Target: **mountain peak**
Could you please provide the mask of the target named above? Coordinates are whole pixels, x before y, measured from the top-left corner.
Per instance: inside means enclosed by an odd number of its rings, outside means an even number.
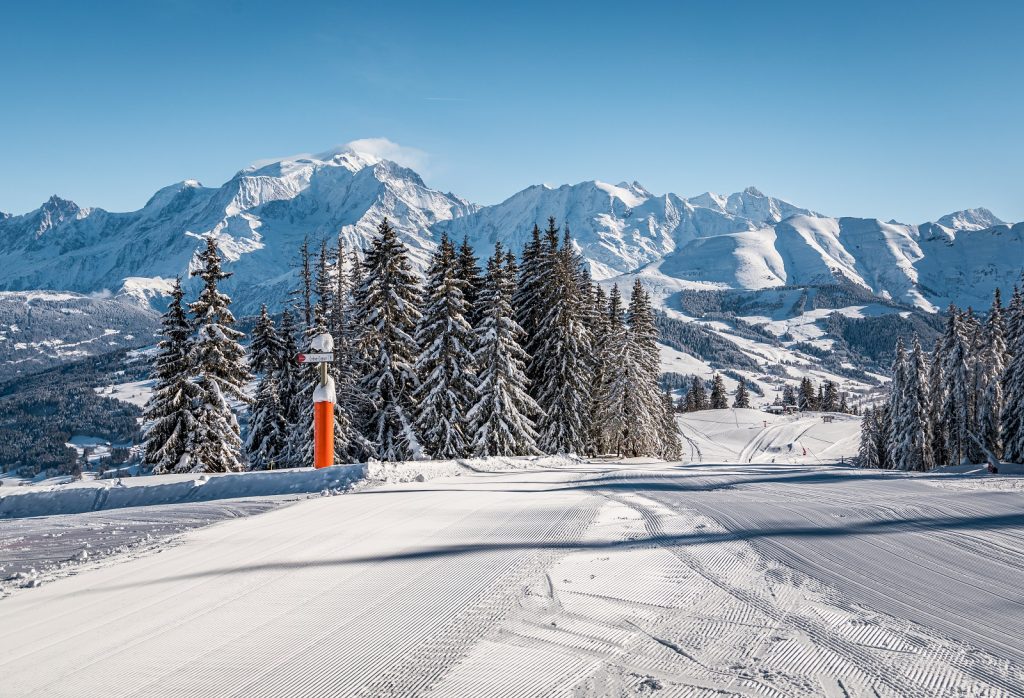
[[[742,194],[755,197],[763,198],[766,196],[759,190],[753,186],[749,186],[743,190]]]
[[[42,204],[41,209],[48,212],[54,212],[64,214],[74,214],[80,211],[80,207],[74,202],[63,198],[55,194]]]
[[[937,224],[956,230],[980,230],[1005,223],[986,208],[980,207],[953,212],[938,219]]]

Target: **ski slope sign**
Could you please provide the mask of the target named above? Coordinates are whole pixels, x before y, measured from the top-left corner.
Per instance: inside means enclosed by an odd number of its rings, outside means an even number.
[[[298,353],[295,358],[296,362],[300,364],[309,363],[328,363],[333,362],[334,358],[333,352],[323,352],[319,353]]]

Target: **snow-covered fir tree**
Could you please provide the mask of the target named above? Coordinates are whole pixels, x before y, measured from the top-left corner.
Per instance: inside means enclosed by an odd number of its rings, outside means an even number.
[[[696,375],[691,379],[691,384],[687,393],[687,399],[686,403],[687,411],[698,411],[705,410],[709,407],[705,383],[704,379]]]
[[[609,327],[608,299],[600,284],[593,284],[591,292],[590,316],[587,323],[591,334],[593,355],[592,366],[593,388],[591,392],[591,431],[589,439],[595,453],[608,453],[607,445],[604,441],[601,425],[601,416],[604,410],[602,399],[602,386],[604,385],[607,369],[610,365],[608,351]]]
[[[299,310],[299,315],[302,321],[304,329],[309,327],[313,321],[313,282],[312,259],[308,237],[305,237],[299,249],[299,259],[297,264],[298,278],[299,283],[297,288],[292,291],[292,295],[296,297]]]
[[[671,416],[671,407],[666,405],[659,385],[660,371],[660,353],[657,342],[658,333],[649,296],[640,281],[636,279],[632,291],[627,315],[629,346],[637,371],[637,381],[630,394],[635,405],[629,411],[634,422],[629,438],[625,439],[627,450],[636,455],[659,455],[681,450],[680,439],[675,421]]]
[[[533,388],[535,399],[542,411],[538,426],[539,448],[546,453],[587,453],[590,449],[590,394],[592,378],[589,365],[591,338],[581,316],[582,299],[579,284],[579,273],[574,252],[568,245],[558,246],[558,229],[551,218],[543,244],[547,251],[540,266],[543,285],[539,299],[545,312],[533,338],[529,377],[536,382]]]
[[[823,396],[820,410],[828,412],[834,412],[839,411],[839,405],[840,399],[838,387],[834,381],[826,380],[823,387]]]
[[[1007,358],[1006,331],[1000,291],[996,288],[983,333],[983,340],[976,359],[976,426],[978,437],[987,450],[997,457],[1002,456],[1001,421],[1004,401],[1003,388],[1003,378],[1006,368]]]
[[[956,306],[950,305],[945,332],[942,337],[943,372],[945,381],[942,419],[947,441],[947,454],[952,465],[959,464],[967,455],[972,423],[971,416],[971,386],[967,340],[964,335],[962,317]]]
[[[286,361],[284,343],[277,331],[273,320],[269,314],[266,304],[263,304],[256,324],[253,330],[249,348],[249,367],[252,372],[259,375],[277,372],[285,359]]]
[[[671,392],[667,390],[662,395],[662,401],[659,430],[663,437],[659,450],[655,455],[667,461],[678,461],[682,456],[683,445],[681,433],[675,417]]]
[[[282,466],[286,450],[289,425],[286,420],[284,409],[280,401],[277,385],[278,372],[271,370],[261,376],[252,407],[245,447],[250,469],[255,470],[274,469]]]
[[[788,406],[796,406],[797,402],[796,394],[791,385],[786,384],[783,388],[781,399],[782,404]]]
[[[930,409],[929,420],[932,442],[931,449],[934,460],[939,464],[949,463],[947,443],[947,431],[943,416],[943,408],[945,404],[945,378],[943,370],[945,361],[942,351],[942,341],[939,337],[935,342],[931,357],[929,373],[929,399]]]
[[[869,407],[864,412],[861,419],[860,440],[856,462],[860,468],[880,468],[878,453],[876,446],[877,438],[875,433],[876,425],[874,410]]]
[[[416,342],[420,350],[415,366],[421,382],[415,394],[417,432],[428,454],[437,459],[453,459],[468,456],[472,438],[466,413],[476,400],[476,377],[473,353],[474,338],[472,328],[467,320],[470,310],[464,294],[470,283],[463,277],[462,261],[446,235],[442,235],[439,246],[432,257],[426,278],[425,307],[416,332]]]
[[[901,449],[902,443],[906,430],[904,417],[907,410],[906,393],[908,370],[908,361],[904,343],[902,337],[897,337],[895,356],[891,370],[892,378],[889,388],[887,413],[891,424],[886,436],[888,441],[887,450],[893,454],[892,468],[899,470],[903,470],[905,455]]]
[[[636,352],[631,346],[631,340],[626,321],[620,292],[617,285],[613,285],[609,295],[608,308],[606,312],[606,334],[601,343],[604,368],[601,383],[597,385],[597,392],[595,417],[599,436],[597,446],[602,453],[624,454],[627,449],[626,441],[632,426],[631,418],[635,410],[634,386],[641,382],[640,370],[635,360]]]
[[[478,380],[475,403],[468,414],[473,436],[472,451],[475,456],[514,456],[539,454],[534,418],[540,414],[540,408],[529,395],[524,367],[527,357],[521,345],[525,333],[515,320],[512,304],[516,281],[515,260],[504,254],[501,244],[497,242],[494,255],[488,260],[486,273],[478,300],[478,324],[475,330],[475,345],[474,358],[478,368]]]
[[[913,348],[906,365],[906,381],[902,398],[903,406],[901,410],[902,423],[897,446],[893,450],[898,453],[898,466],[901,470],[924,472],[932,469],[935,464],[931,449],[930,394],[928,383],[929,366],[919,341],[916,337]]]
[[[359,332],[359,350],[366,358],[365,371],[360,380],[360,386],[370,406],[362,432],[374,446],[376,457],[392,461],[423,457],[423,449],[414,425],[416,410],[414,395],[419,384],[414,364],[419,352],[415,339],[415,331],[421,314],[418,306],[421,300],[417,277],[412,269],[406,248],[386,218],[378,227],[377,233],[365,255],[362,281],[356,290],[355,302]]]
[[[200,390],[193,382],[189,340],[192,329],[183,304],[184,293],[181,288],[180,279],[176,279],[171,292],[171,301],[161,320],[161,333],[163,338],[158,345],[158,352],[153,363],[154,392],[144,408],[145,431],[144,462],[157,473],[174,472],[185,454],[190,436],[195,429],[195,412]]]
[[[724,409],[728,408],[728,403],[724,381],[721,376],[717,372],[713,375],[712,382],[712,388],[710,398],[710,409]]]
[[[249,369],[260,377],[250,412],[250,418],[245,443],[250,469],[263,469],[280,467],[283,463],[288,425],[284,407],[281,402],[278,386],[279,375],[283,365],[288,362],[285,346],[265,305],[263,305],[249,345]]]
[[[546,309],[543,295],[547,284],[544,275],[548,270],[549,251],[542,241],[540,229],[534,224],[530,240],[525,244],[520,257],[518,281],[512,303],[516,316],[517,323],[523,328],[525,343],[523,348],[529,352],[535,348],[533,339],[536,335]],[[537,363],[531,357],[527,363],[527,377],[532,379],[532,369]]]
[[[1005,461],[1024,464],[1024,298],[1016,288],[1007,311],[1007,352],[1010,357],[1003,375],[1003,389],[1004,403],[1001,421],[1001,437]]]
[[[744,381],[739,381],[737,389],[734,398],[733,407],[738,408],[750,408],[750,397]]]
[[[296,361],[296,357],[299,352],[299,329],[292,311],[286,308],[282,314],[278,335],[281,342],[281,360],[276,371],[276,388],[286,423],[290,430],[298,423],[300,411],[308,407],[300,401],[303,385],[300,366]],[[286,462],[281,463],[281,467],[292,465]]]
[[[244,335],[233,327],[235,320],[229,308],[230,298],[218,290],[219,282],[232,276],[223,270],[215,239],[207,237],[207,248],[198,255],[199,267],[191,273],[201,278],[203,287],[196,301],[190,305],[195,331],[190,351],[200,393],[195,425],[182,464],[176,469],[194,472],[229,472],[243,470],[239,425],[228,401],[249,402],[243,388],[249,379],[244,350],[239,342]]]
[[[335,263],[326,241],[322,240],[316,259],[316,265],[314,281],[315,301],[314,311],[319,313],[326,329],[330,331],[331,321],[334,315],[335,303],[334,295],[335,291]]]
[[[457,269],[457,274],[463,283],[463,294],[468,310],[465,319],[474,327],[477,321],[476,311],[479,307],[479,296],[481,292],[483,283],[481,272],[477,258],[467,236],[465,236],[458,250]]]
[[[799,410],[804,411],[818,409],[818,401],[817,396],[813,382],[808,377],[802,377],[799,389],[797,396],[797,405]]]

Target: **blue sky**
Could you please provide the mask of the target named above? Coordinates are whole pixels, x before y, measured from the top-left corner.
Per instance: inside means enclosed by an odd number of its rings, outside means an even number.
[[[387,138],[411,150],[427,183],[483,204],[496,203],[531,183],[638,180],[655,193],[733,192],[748,185],[832,215],[863,215],[918,223],[967,206],[987,206],[1005,220],[1024,220],[1024,53],[1020,45],[1024,3],[647,2],[377,3],[151,1],[147,2],[5,2],[0,41],[0,210],[22,214],[54,193],[109,210],[135,210],[159,187],[190,177],[217,186],[253,160],[328,149],[357,138]]]

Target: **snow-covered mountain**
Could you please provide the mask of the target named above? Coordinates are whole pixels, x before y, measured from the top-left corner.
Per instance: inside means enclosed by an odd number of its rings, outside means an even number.
[[[467,234],[478,249],[490,247],[499,240],[517,250],[527,240],[535,221],[543,228],[548,215],[569,224],[573,236],[584,257],[589,260],[595,277],[608,278],[634,270],[675,250],[695,239],[757,229],[796,214],[819,215],[775,198],[766,196],[753,187],[726,197],[710,193],[687,199],[671,193],[659,196],[652,194],[637,182],[614,185],[597,180],[557,187],[534,186],[519,192],[503,202],[436,226],[458,239]]]
[[[104,291],[131,294],[145,301],[166,291],[172,278],[187,273],[202,236],[215,234],[235,276],[226,287],[235,295],[242,312],[252,311],[265,301],[278,306],[290,285],[296,251],[305,235],[316,244],[322,237],[333,241],[340,233],[349,245],[364,245],[385,215],[394,222],[418,262],[423,265],[434,243],[431,228],[436,222],[470,214],[478,208],[456,196],[429,189],[415,172],[389,161],[345,148],[320,155],[286,159],[244,169],[219,188],[207,188],[192,179],[160,189],[138,212],[120,213],[84,208],[56,196],[28,214],[0,219],[0,290],[55,289],[86,293]]]
[[[442,231],[457,239],[467,235],[482,256],[499,240],[518,251],[535,222],[543,226],[548,215],[569,226],[579,248],[599,280],[637,273],[662,287],[750,289],[826,283],[852,283],[877,296],[931,311],[950,302],[985,307],[994,286],[1008,287],[1018,280],[1024,253],[1024,224],[1009,226],[985,209],[972,209],[943,216],[933,223],[913,225],[862,218],[832,218],[766,195],[753,188],[727,196],[709,193],[687,198],[671,193],[655,195],[636,182],[613,185],[596,180],[558,187],[532,186],[496,205],[481,207],[427,186],[415,171],[370,154],[344,147],[324,154],[288,158],[243,169],[222,186],[213,188],[189,180],[159,190],[141,210],[120,214],[78,205],[55,196],[30,214],[0,216],[0,290],[18,291],[44,289],[90,293],[105,291],[145,301],[164,294],[175,275],[186,274],[202,236],[215,234],[235,276],[228,285],[241,313],[253,312],[262,301],[278,307],[293,283],[297,247],[306,235],[314,242],[341,234],[350,245],[364,245],[382,218],[391,218],[421,267]]]

